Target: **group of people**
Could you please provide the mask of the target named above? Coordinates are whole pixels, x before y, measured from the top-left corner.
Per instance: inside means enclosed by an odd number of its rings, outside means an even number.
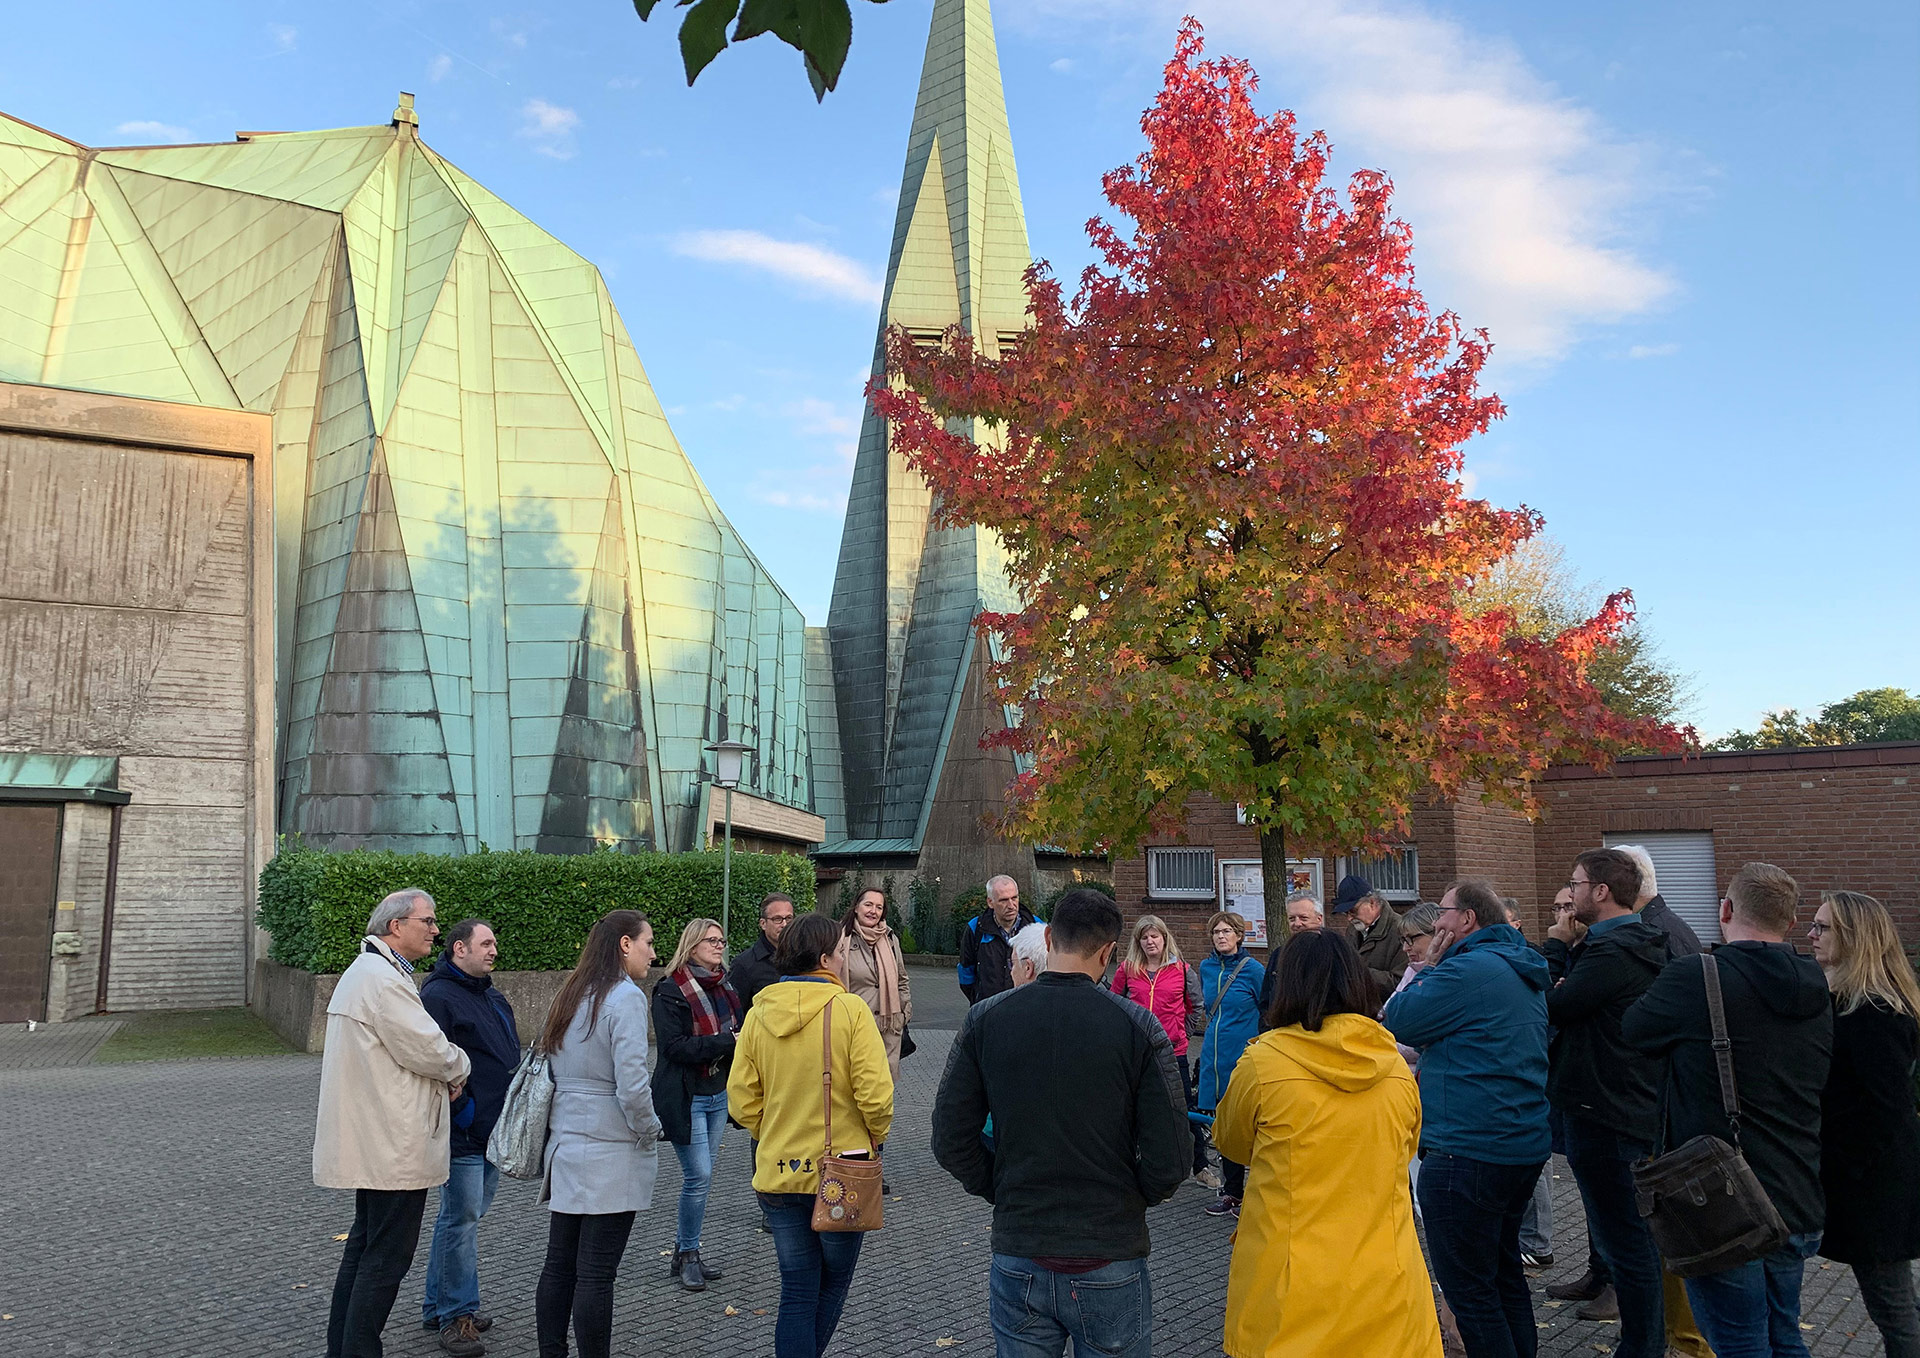
[[[1343,880],[1331,914],[1304,892],[1288,902],[1289,938],[1263,961],[1247,950],[1248,922],[1229,911],[1207,921],[1208,954],[1192,965],[1160,916],[1126,922],[1110,896],[1072,889],[1037,923],[1009,877],[988,883],[989,907],[964,931],[958,979],[972,1005],[951,1047],[933,1112],[934,1157],[966,1190],[993,1203],[990,1315],[1001,1358],[1150,1353],[1153,1313],[1146,1211],[1193,1177],[1217,1193],[1206,1211],[1236,1222],[1223,1332],[1227,1354],[1442,1353],[1442,1325],[1469,1356],[1534,1354],[1538,1335],[1525,1268],[1550,1258],[1549,1153],[1565,1154],[1585,1206],[1592,1253],[1586,1275],[1561,1295],[1617,1304],[1624,1358],[1654,1358],[1698,1332],[1721,1358],[1804,1355],[1797,1305],[1802,1261],[1816,1251],[1851,1266],[1892,1358],[1920,1356],[1911,1262],[1920,1252],[1920,1128],[1912,1084],[1920,1043],[1920,993],[1885,908],[1853,892],[1826,893],[1810,928],[1812,961],[1790,946],[1799,890],[1778,868],[1749,863],[1728,887],[1715,951],[1742,1110],[1736,1134],[1722,1111],[1698,941],[1659,899],[1646,856],[1612,848],[1580,855],[1541,945],[1522,936],[1513,903],[1471,879],[1402,915],[1357,877]],[[729,965],[720,924],[694,919],[648,992],[653,929],[639,913],[615,910],[595,924],[538,1037],[554,1082],[541,1193],[551,1224],[535,1305],[541,1358],[609,1353],[614,1285],[636,1213],[651,1206],[659,1140],[671,1142],[683,1169],[670,1278],[696,1292],[723,1274],[701,1239],[717,1150],[729,1120],[752,1138],[753,1185],[779,1264],[776,1358],[820,1358],[844,1310],[863,1235],[812,1226],[824,1154],[881,1158],[902,1056],[913,1052],[911,986],[882,892],[867,889],[837,922],[773,894],[760,907],[760,938]],[[357,1191],[329,1319],[328,1356],[380,1353],[380,1334],[416,1250],[429,1187],[442,1186],[427,1267],[423,1321],[454,1358],[485,1352],[475,1233],[498,1182],[485,1150],[522,1052],[512,1009],[489,979],[499,945],[484,920],[462,920],[418,993],[411,975],[439,936],[432,898],[405,890],[382,901],[330,1004],[314,1164],[316,1183]],[[1634,1194],[1633,1164],[1705,1132],[1737,1141],[1792,1234],[1774,1254],[1720,1274],[1667,1278]]]

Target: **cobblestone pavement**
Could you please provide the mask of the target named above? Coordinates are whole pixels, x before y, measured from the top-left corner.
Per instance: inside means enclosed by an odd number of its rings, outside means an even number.
[[[91,1017],[55,1024],[0,1024],[0,1070],[38,1069],[82,1065],[89,1063],[104,1043],[124,1025],[122,1020],[110,1018]]]
[[[0,1072],[0,1315],[0,1353],[10,1358],[138,1354],[148,1358],[320,1354],[340,1234],[351,1224],[351,1195],[314,1189],[308,1173],[319,1058],[289,1056]],[[889,1227],[868,1238],[834,1353],[842,1358],[991,1354],[987,1314],[988,1206],[960,1194],[927,1151],[929,1108],[952,1033],[929,1025],[903,1075],[887,1165],[898,1201],[888,1203]],[[682,1294],[665,1279],[680,1172],[664,1147],[654,1207],[638,1219],[618,1288],[616,1354],[769,1355],[778,1288],[771,1238],[756,1231],[744,1135],[733,1131],[723,1152],[708,1214],[703,1251],[727,1271],[704,1295]],[[1157,1356],[1218,1354],[1230,1224],[1203,1216],[1208,1194],[1191,1186],[1151,1214]],[[495,1356],[533,1355],[533,1289],[543,1257],[546,1225],[534,1185],[505,1180],[481,1232],[483,1304],[498,1320],[487,1345]],[[1805,1315],[1812,1352],[1826,1358],[1880,1353],[1848,1269],[1810,1263]],[[1582,1322],[1538,1297],[1544,1353],[1565,1358],[1609,1351],[1618,1326]],[[388,1330],[388,1354],[419,1358],[440,1352],[419,1324],[425,1234]],[[1541,1283],[1574,1275],[1584,1252],[1574,1185],[1562,1165],[1555,1185],[1560,1264]]]

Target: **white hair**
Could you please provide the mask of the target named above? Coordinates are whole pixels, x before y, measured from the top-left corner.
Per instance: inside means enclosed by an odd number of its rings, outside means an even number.
[[[1013,958],[1018,961],[1026,961],[1032,966],[1036,974],[1046,970],[1048,963],[1048,955],[1045,936],[1047,927],[1044,923],[1036,922],[1024,927],[1015,933],[1010,941]]]
[[[1641,872],[1641,884],[1635,907],[1650,900],[1658,891],[1655,867],[1648,851],[1640,845],[1618,845],[1610,847],[1634,861]]]
[[[1287,906],[1302,900],[1314,905],[1316,913],[1324,917],[1324,907],[1321,901],[1310,892],[1304,891],[1298,891],[1288,896],[1286,902]]]
[[[424,890],[416,888],[404,888],[388,895],[377,905],[370,918],[366,930],[367,934],[374,937],[383,937],[389,933],[391,924],[406,918],[417,902],[425,902],[430,909],[434,906],[433,898]]]
[[[1016,880],[1009,875],[1001,874],[989,878],[983,886],[991,900],[998,887],[1003,884],[1014,887],[1017,893],[1019,888]]]

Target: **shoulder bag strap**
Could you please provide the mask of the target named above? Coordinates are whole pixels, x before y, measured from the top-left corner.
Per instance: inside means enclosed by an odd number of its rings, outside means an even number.
[[[1207,1023],[1210,1027],[1224,1001],[1224,997],[1252,958],[1244,957],[1236,966],[1232,973],[1224,976],[1214,1002],[1208,1009]]]
[[[831,1133],[831,1071],[832,1063],[831,1040],[831,1015],[833,1006],[831,997],[822,1012],[823,1026],[823,1099],[825,1134],[825,1159],[833,1156]]]
[[[1739,1106],[1731,1046],[1716,959],[1711,953],[1702,953],[1703,973],[1712,1032],[1712,1045],[1718,1073],[1722,1103],[1736,1147],[1739,1143]]]

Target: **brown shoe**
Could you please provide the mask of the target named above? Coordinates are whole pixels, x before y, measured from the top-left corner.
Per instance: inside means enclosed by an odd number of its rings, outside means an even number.
[[[1550,1298],[1565,1301],[1589,1301],[1599,1296],[1605,1285],[1596,1276],[1590,1268],[1577,1281],[1548,1285],[1545,1290]]]
[[[439,1334],[439,1347],[453,1358],[480,1358],[485,1352],[473,1315],[459,1317],[441,1327]]]
[[[1596,1297],[1576,1310],[1576,1315],[1582,1319],[1598,1321],[1618,1320],[1620,1313],[1615,1288],[1610,1284],[1604,1287]]]

